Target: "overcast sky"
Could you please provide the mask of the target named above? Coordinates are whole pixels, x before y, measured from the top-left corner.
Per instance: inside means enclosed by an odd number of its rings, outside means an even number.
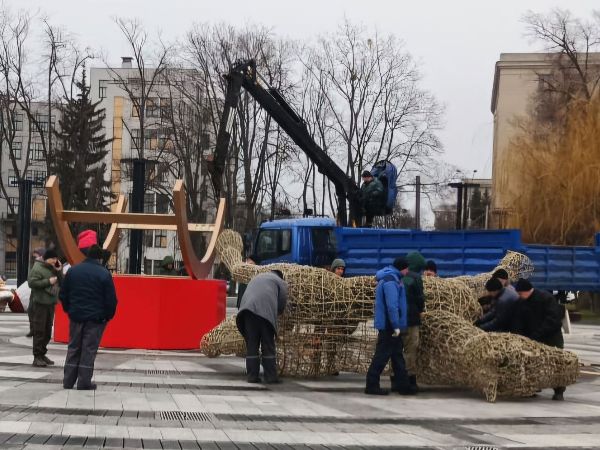
[[[62,25],[77,35],[82,44],[103,49],[115,63],[130,53],[111,18],[117,16],[141,19],[148,30],[161,30],[165,39],[172,39],[183,33],[195,22],[227,22],[237,25],[261,23],[273,28],[276,33],[296,39],[311,39],[334,28],[345,17],[383,32],[393,33],[404,41],[407,49],[419,62],[424,76],[423,84],[446,106],[445,127],[440,136],[445,148],[444,160],[462,168],[466,174],[491,175],[492,131],[492,117],[490,105],[494,66],[501,53],[537,51],[544,49],[538,44],[529,42],[523,35],[524,29],[521,18],[526,11],[546,12],[555,7],[569,9],[580,17],[590,18],[592,8],[600,9],[599,0],[558,1],[526,0],[483,1],[479,0],[420,0],[414,1],[386,0],[304,0],[298,1],[270,0],[7,0],[14,8],[29,8],[46,12],[53,24]]]

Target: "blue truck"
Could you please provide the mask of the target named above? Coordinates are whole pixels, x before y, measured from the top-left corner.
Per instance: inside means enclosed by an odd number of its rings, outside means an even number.
[[[287,262],[320,267],[327,267],[335,257],[341,257],[347,262],[346,276],[373,275],[379,268],[392,262],[395,257],[415,250],[421,252],[425,258],[435,260],[440,276],[445,277],[476,274],[492,270],[508,250],[524,253],[531,259],[535,270],[531,278],[535,286],[542,289],[568,291],[600,291],[600,234],[596,235],[596,246],[560,246],[523,244],[519,230],[486,230],[430,231],[403,229],[354,228],[336,226],[334,219],[319,218],[273,220],[260,225],[253,247],[253,253],[261,264]]]

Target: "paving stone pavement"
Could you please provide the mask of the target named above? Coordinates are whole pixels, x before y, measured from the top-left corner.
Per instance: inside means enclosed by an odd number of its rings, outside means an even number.
[[[567,347],[578,353],[584,365],[579,382],[567,390],[565,402],[551,402],[551,391],[543,391],[536,398],[501,400],[494,404],[488,403],[479,395],[463,389],[425,386],[422,393],[413,398],[394,396],[373,398],[362,393],[364,376],[346,373],[324,379],[288,379],[276,386],[250,385],[244,382],[244,360],[236,357],[206,358],[198,352],[176,352],[102,349],[98,355],[95,375],[98,391],[63,390],[61,382],[66,346],[54,343],[50,345],[49,357],[57,362],[54,367],[32,368],[31,341],[24,337],[28,329],[27,315],[6,313],[0,316],[0,449],[121,448],[140,449],[304,449],[309,450],[387,448],[410,449],[592,448],[600,449],[600,327],[574,325],[574,333],[566,337]]]

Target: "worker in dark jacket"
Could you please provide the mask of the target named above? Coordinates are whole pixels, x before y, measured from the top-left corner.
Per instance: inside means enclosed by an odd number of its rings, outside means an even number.
[[[369,228],[372,227],[373,220],[376,215],[380,215],[385,213],[385,194],[383,185],[378,179],[373,177],[369,171],[365,170],[362,174],[361,199],[362,208],[365,215],[365,227]]]
[[[58,299],[58,294],[62,277],[62,267],[58,259],[57,253],[53,249],[49,249],[44,252],[43,261],[36,261],[28,276],[28,284],[31,289],[30,301],[35,304],[33,311],[33,366],[40,367],[44,367],[55,363],[46,356],[47,350],[47,346],[51,338],[55,307]]]
[[[174,259],[172,256],[168,255],[163,258],[163,259],[161,263],[160,270],[160,275],[165,276],[178,276],[179,274],[177,270],[175,269],[174,264]]]
[[[516,303],[519,297],[515,290],[504,287],[500,279],[493,277],[486,282],[485,288],[489,297],[492,299],[492,305],[490,310],[474,323],[484,331],[495,332],[506,332],[510,331],[515,309]]]
[[[541,290],[535,289],[529,281],[524,279],[519,279],[515,287],[519,296],[512,331],[527,337],[535,341],[551,346],[561,348],[565,347],[562,332],[562,320],[564,311],[552,294]],[[563,400],[563,394],[566,387],[555,387],[553,400]]]
[[[408,313],[408,328],[402,332],[403,350],[404,359],[406,363],[406,369],[408,373],[411,386],[416,390],[418,389],[416,380],[419,339],[419,331],[421,323],[421,315],[425,307],[423,283],[421,276],[421,271],[426,267],[426,262],[422,255],[418,252],[409,252],[406,257],[408,264],[408,272],[403,276],[402,281],[406,290]]]
[[[403,395],[411,395],[416,393],[415,389],[410,385],[402,352],[403,348],[401,333],[407,326],[407,307],[405,290],[401,278],[408,273],[408,263],[405,258],[400,257],[395,259],[394,264],[376,272],[377,285],[375,298],[374,321],[374,326],[378,331],[378,336],[375,351],[367,373],[365,393],[371,395],[388,395],[388,391],[380,387],[380,377],[387,364],[391,360],[394,377],[393,390]]]
[[[102,265],[103,251],[98,245],[94,245],[88,249],[87,257],[83,262],[72,267],[66,275],[59,295],[64,309],[70,320],[70,336],[64,371],[63,388],[72,389],[77,381],[77,390],[96,390],[96,384],[92,383],[94,364],[99,345],[106,325],[115,315],[117,303],[116,293],[112,277],[109,271]]]
[[[249,282],[241,300],[239,310],[236,319],[238,329],[245,339],[247,353],[246,357],[247,379],[248,383],[257,383],[261,382],[259,375],[261,360],[263,367],[265,382],[269,384],[278,383],[275,338],[277,331],[277,317],[284,312],[288,297],[288,287],[283,278],[282,272],[278,270],[257,275]]]

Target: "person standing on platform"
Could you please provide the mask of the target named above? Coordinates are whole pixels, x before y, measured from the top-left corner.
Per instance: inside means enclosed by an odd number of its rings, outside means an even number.
[[[236,319],[238,329],[245,339],[247,352],[246,360],[247,378],[248,383],[257,383],[261,382],[259,374],[261,362],[263,367],[265,383],[269,384],[278,383],[275,339],[277,332],[277,317],[284,313],[288,297],[288,284],[284,281],[282,271],[274,270],[256,276],[249,282],[241,300],[239,310]]]
[[[102,266],[103,251],[99,246],[94,245],[88,249],[87,257],[83,262],[72,267],[65,277],[59,296],[64,309],[70,319],[68,349],[64,369],[63,388],[72,389],[77,382],[77,390],[96,390],[96,385],[92,380],[95,360],[99,345],[106,325],[115,315],[117,304],[117,298],[112,277],[108,270]]]
[[[26,337],[33,338],[33,316],[34,304],[31,300],[30,296],[27,310],[29,322],[29,331]],[[34,259],[34,264],[39,261],[43,263],[43,256],[45,252],[45,248],[36,248],[32,253],[33,261]],[[27,285],[29,289],[31,288]]]
[[[57,253],[53,249],[49,249],[44,252],[43,261],[36,261],[30,272],[27,280],[31,290],[30,302],[35,303],[33,314],[33,366],[38,367],[45,367],[55,363],[46,356],[47,350],[47,346],[51,338],[55,307],[58,299],[58,294],[62,277],[62,267],[58,259]]]

